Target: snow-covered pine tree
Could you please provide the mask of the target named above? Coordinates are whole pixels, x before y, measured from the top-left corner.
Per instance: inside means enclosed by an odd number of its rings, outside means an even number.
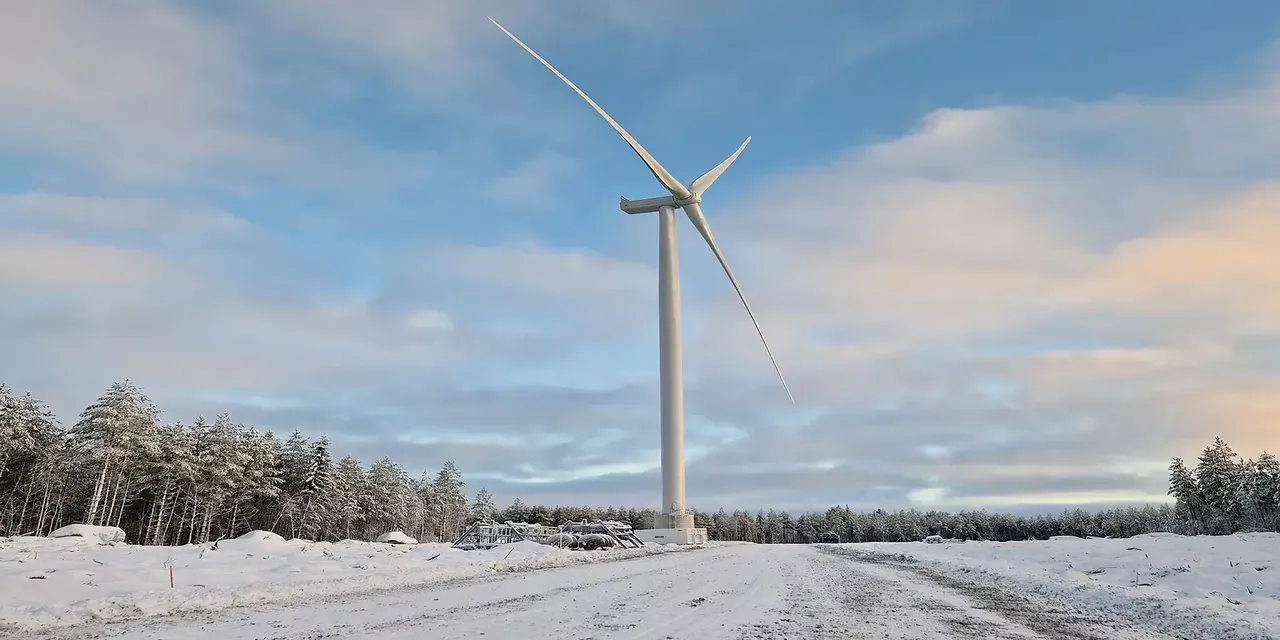
[[[337,463],[334,472],[334,519],[335,537],[351,538],[357,529],[361,527],[366,516],[363,505],[370,503],[371,499],[367,497],[368,491],[367,475],[361,464],[353,456],[346,456]]]
[[[330,442],[327,436],[322,435],[321,439],[313,444],[306,477],[304,481],[303,493],[314,494],[319,493],[330,487],[332,480],[332,475],[333,464],[330,451]]]
[[[504,511],[501,517],[504,520],[509,520],[515,522],[526,522],[528,510],[526,505],[521,498],[516,497],[510,505]]]
[[[1190,522],[1196,523],[1198,527],[1203,527],[1207,521],[1207,510],[1204,503],[1204,499],[1193,475],[1186,467],[1182,458],[1175,458],[1169,467],[1170,475],[1169,495],[1174,497],[1176,501],[1176,509],[1180,517]]]
[[[150,507],[147,518],[135,539],[153,545],[174,543],[182,522],[176,519],[179,505],[185,500],[195,495],[200,475],[195,456],[192,432],[179,423],[157,426],[157,447],[152,456],[142,462],[140,466],[142,485],[150,494]]]
[[[283,493],[282,489],[283,479],[280,474],[279,456],[282,446],[271,431],[263,432],[250,428],[243,428],[239,433],[241,444],[247,455],[244,470],[244,483],[237,498],[237,508],[242,514],[239,519],[246,529],[272,529],[282,509]]]
[[[0,496],[9,496],[0,513],[0,532],[22,533],[40,529],[47,513],[44,498],[51,489],[50,483],[57,480],[65,469],[59,458],[65,434],[58,426],[56,420],[45,404],[28,393],[15,397],[6,385],[0,383]]]
[[[414,484],[414,492],[423,509],[421,527],[419,539],[438,540],[442,510],[436,498],[436,491],[434,485],[434,475],[430,471],[424,470],[419,478]]]
[[[299,528],[302,536],[309,538],[316,538],[318,533],[324,529],[330,515],[329,503],[332,497],[329,491],[332,486],[332,478],[333,464],[330,452],[330,443],[327,436],[322,435],[321,439],[315,442],[312,446],[305,476],[303,480],[300,495],[304,503]]]
[[[288,532],[286,537],[298,537],[302,514],[305,509],[306,499],[304,491],[312,454],[312,443],[298,430],[294,430],[286,441],[282,444],[278,459],[279,474],[282,484],[281,488],[284,500],[279,518],[287,519]]]
[[[4,480],[7,470],[11,465],[15,467],[26,458],[37,455],[42,447],[48,443],[51,433],[56,427],[56,421],[45,405],[28,393],[23,396],[15,396],[6,384],[0,383],[0,481]]]
[[[212,425],[202,424],[205,428],[197,435],[195,452],[201,474],[199,480],[203,499],[195,541],[204,542],[214,539],[215,524],[219,535],[230,536],[241,533],[239,505],[248,485],[247,470],[252,461],[249,451],[241,445],[245,439],[241,434],[243,427],[232,422],[229,416],[220,413]]]
[[[730,540],[730,522],[729,515],[722,506],[712,517],[712,524],[708,531],[708,535],[714,539],[719,540]]]
[[[480,520],[491,520],[497,515],[497,510],[492,493],[487,490],[487,488],[482,487],[477,493],[474,500],[470,506],[467,521],[467,525]]]
[[[1253,485],[1257,475],[1256,460],[1241,460],[1236,466],[1236,474],[1234,486],[1236,495],[1234,501],[1238,506],[1238,516],[1235,531],[1245,531],[1256,530],[1261,515],[1256,508],[1253,498],[1254,489]]]
[[[128,483],[132,478],[130,461],[145,457],[145,452],[155,444],[155,428],[158,424],[159,410],[132,381],[114,382],[101,397],[82,412],[79,420],[69,431],[69,437],[78,455],[96,474],[91,495],[85,514],[85,523],[93,525],[106,524],[116,505],[116,501],[127,496]],[[126,489],[125,496],[120,495],[122,486]]]
[[[5,382],[0,384],[0,480],[4,479],[8,458],[29,448],[23,446],[22,440],[23,432],[18,422],[17,415],[17,399]]]
[[[418,501],[408,477],[400,466],[387,457],[384,457],[370,467],[367,478],[368,485],[367,502],[364,506],[367,516],[366,537],[370,539],[390,531],[407,529],[417,505],[410,503]]]
[[[1240,528],[1242,512],[1239,487],[1242,479],[1242,469],[1237,460],[1238,456],[1220,437],[1216,437],[1213,444],[1205,449],[1200,456],[1195,472],[1196,482],[1208,511],[1208,533],[1215,534],[1232,533]]]
[[[432,484],[435,504],[439,517],[437,540],[450,540],[459,536],[466,514],[466,498],[462,491],[464,486],[460,472],[452,460],[445,462]]]
[[[1255,527],[1264,531],[1274,531],[1280,528],[1280,463],[1274,455],[1264,451],[1253,464],[1252,473],[1248,482],[1248,499],[1256,518]]]

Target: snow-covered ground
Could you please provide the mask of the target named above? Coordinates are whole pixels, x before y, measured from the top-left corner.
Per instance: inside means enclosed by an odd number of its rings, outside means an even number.
[[[863,638],[879,640],[1031,639],[1078,640],[1151,640],[1160,636],[1095,628],[1091,621],[1067,613],[1041,611],[942,586],[908,572],[823,553],[810,545],[762,546],[717,546],[691,553],[663,554],[630,562],[606,562],[481,578],[422,588],[399,589],[194,615],[190,614],[52,630],[42,634],[54,638],[107,638],[143,640],[315,639],[518,638],[531,637],[619,639],[752,640]]]
[[[32,537],[0,538],[0,624],[26,628],[69,625],[93,619],[128,618],[322,597],[337,594],[437,583],[455,579],[614,560],[669,552],[677,548],[672,546],[585,552],[563,550],[531,542],[515,543],[491,550],[463,552],[442,544],[404,545],[350,541],[335,543],[286,540],[275,534],[259,532],[244,539],[222,540],[215,547],[211,544],[165,547],[102,543],[97,537],[38,538]]]
[[[916,560],[914,564],[935,574],[1029,596],[1045,603],[1084,612],[1096,612],[1176,637],[1220,638],[1223,629],[1236,628],[1245,634],[1241,637],[1280,638],[1280,533],[1254,533],[1225,536],[1184,536],[1173,534],[1148,534],[1125,539],[1087,539],[1060,537],[1045,541],[994,543],[982,542],[930,544],[914,543],[878,543],[831,545],[830,550],[892,561],[896,556]]]
[[[1280,638],[1280,534],[1251,534],[1221,537],[1144,536],[1118,540],[1063,538],[1039,542],[992,543],[797,545],[717,545],[673,555],[673,547],[579,553],[524,542],[487,551],[461,552],[436,544],[313,543],[270,536],[175,548],[104,544],[92,538],[0,538],[0,620],[29,635],[39,626],[52,637],[217,638],[292,637],[411,638],[582,634],[598,638],[1036,638],[1110,640]]]

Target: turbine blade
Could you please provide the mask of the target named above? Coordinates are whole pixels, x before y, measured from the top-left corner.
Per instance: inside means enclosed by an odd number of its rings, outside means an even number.
[[[753,313],[737,280],[717,244],[698,202],[682,206],[686,215],[701,235],[719,262],[731,283],[748,314],[764,346],[772,364],[790,400],[794,405],[794,398],[764,335],[760,326]]]
[[[553,66],[508,30],[490,17],[490,21],[526,51],[551,71],[572,89],[603,117],[626,142],[647,166],[658,181],[662,184],[677,198],[687,198],[691,196],[691,192],[671,174],[620,125],[584,92]]]
[[[703,194],[737,158],[743,151],[751,140],[750,135],[734,153],[718,165],[695,180],[690,187],[691,191],[698,194]]]

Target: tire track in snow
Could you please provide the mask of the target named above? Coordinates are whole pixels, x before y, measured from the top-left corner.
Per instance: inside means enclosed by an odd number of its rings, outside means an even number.
[[[896,562],[886,557],[822,546],[813,555],[822,566],[815,568],[815,582],[827,584],[828,600],[842,603],[853,619],[847,628],[865,635],[838,635],[808,634],[803,637],[882,638],[983,638],[1017,640],[1168,640],[1170,636],[1160,635],[1125,624],[1118,628],[1115,622],[1062,609],[1038,605],[1022,597],[995,588],[972,585],[939,573],[926,572],[917,567]]]
[[[64,637],[86,638],[195,639],[260,638],[264,640],[324,640],[341,638],[512,637],[573,631],[578,638],[735,638],[739,623],[761,617],[781,602],[776,559],[743,553],[744,547],[714,547],[686,553],[670,553],[620,562],[610,562],[543,570],[394,592],[361,595],[307,604],[303,603],[142,620],[66,629]]]

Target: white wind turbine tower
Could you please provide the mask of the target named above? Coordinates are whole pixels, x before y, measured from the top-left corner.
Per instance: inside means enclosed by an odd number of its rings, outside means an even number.
[[[640,530],[635,532],[647,541],[686,544],[705,541],[706,529],[695,529],[692,514],[686,514],[684,464],[684,420],[680,325],[680,309],[675,210],[681,208],[715,255],[738,295],[760,338],[789,399],[794,400],[779,367],[734,275],[716,242],[700,207],[702,195],[742,152],[750,141],[750,137],[729,157],[697,179],[687,188],[675,178],[625,130],[597,104],[558,70],[509,31],[490,17],[491,22],[570,87],[607,121],[628,144],[671,195],[632,201],[622,197],[620,207],[626,214],[659,213],[659,307],[662,489],[663,493],[663,512],[655,518],[654,530]]]

